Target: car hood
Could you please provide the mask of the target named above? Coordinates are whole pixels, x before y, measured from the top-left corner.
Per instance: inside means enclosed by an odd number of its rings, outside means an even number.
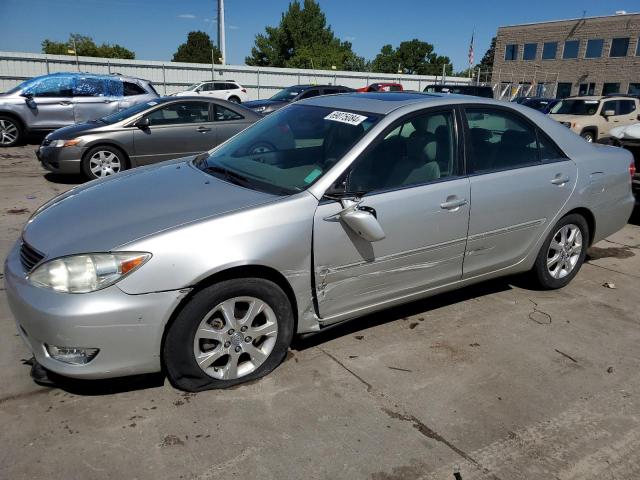
[[[269,100],[257,100],[245,102],[241,105],[251,109],[262,106],[269,107],[280,107],[285,105],[290,102],[281,101]]]
[[[72,139],[78,136],[89,133],[98,128],[105,127],[105,123],[100,123],[96,121],[80,123],[58,129],[46,136],[47,140],[56,140],[61,139],[65,140]]]
[[[583,123],[592,116],[587,115],[583,115],[561,114],[549,114],[550,118],[559,122],[572,122]]]
[[[189,162],[193,157],[166,162],[148,167],[137,168],[102,180],[95,180],[55,198],[40,208],[28,222],[23,232],[23,240],[50,258],[85,252],[110,251],[140,238],[184,224],[277,200],[282,197],[251,190],[231,184],[198,170]]]

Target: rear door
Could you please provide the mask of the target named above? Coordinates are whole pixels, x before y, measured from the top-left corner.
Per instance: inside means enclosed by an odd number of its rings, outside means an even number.
[[[215,144],[210,147],[211,148],[225,141],[246,128],[250,125],[250,122],[238,111],[232,108],[213,103],[212,102],[211,107],[212,118],[215,119],[213,123],[216,134]]]
[[[131,81],[116,79],[122,83],[122,96],[119,100],[119,110],[122,110],[136,104],[157,98],[154,94],[147,92],[143,87]]]
[[[74,118],[76,123],[78,123],[94,120],[115,113],[118,109],[119,104],[117,96],[112,95],[108,88],[107,82],[107,78],[91,76],[84,77],[79,76],[74,79],[73,90]]]
[[[136,128],[134,132],[134,157],[136,164],[143,165],[184,156],[197,154],[210,149],[216,144],[216,131],[209,112],[209,101],[187,101],[173,102],[149,113],[144,117],[149,119],[150,125],[145,129]]]
[[[473,277],[513,265],[524,258],[549,224],[555,223],[557,215],[567,201],[576,184],[577,168],[574,162],[567,158],[543,132],[525,118],[509,109],[492,106],[470,106],[465,108],[468,145],[470,153],[468,165],[471,184],[471,207],[468,238],[464,264],[464,278]]]

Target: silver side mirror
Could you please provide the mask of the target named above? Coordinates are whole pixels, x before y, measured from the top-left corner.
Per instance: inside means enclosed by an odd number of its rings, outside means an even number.
[[[369,207],[360,206],[361,201],[343,199],[341,202],[343,209],[338,215],[341,220],[358,235],[369,242],[375,242],[384,239],[386,236],[375,215],[375,210]]]
[[[603,112],[603,116],[606,118],[610,117],[615,115],[615,110],[606,110]]]

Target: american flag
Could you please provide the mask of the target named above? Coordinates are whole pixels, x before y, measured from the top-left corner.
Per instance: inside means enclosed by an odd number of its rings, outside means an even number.
[[[474,32],[473,31],[470,43],[468,55],[469,65],[471,68],[474,64]]]

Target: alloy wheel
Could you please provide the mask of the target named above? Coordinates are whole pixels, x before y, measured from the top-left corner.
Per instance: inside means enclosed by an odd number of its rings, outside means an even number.
[[[547,268],[550,275],[556,279],[562,279],[571,273],[574,269],[579,261],[583,246],[582,234],[579,227],[574,224],[568,224],[563,226],[556,232],[551,241],[547,254]]]
[[[122,168],[122,164],[120,158],[113,152],[107,150],[103,151],[101,150],[94,153],[89,160],[89,167],[92,174],[97,178],[105,177],[119,172]]]
[[[19,131],[17,125],[11,121],[6,119],[0,119],[0,145],[10,145],[14,143],[18,137]]]
[[[250,374],[266,361],[275,346],[278,332],[278,325],[275,313],[267,303],[255,297],[234,297],[220,303],[207,313],[200,323],[194,337],[193,348],[195,360],[206,374],[217,379],[232,380]]]

